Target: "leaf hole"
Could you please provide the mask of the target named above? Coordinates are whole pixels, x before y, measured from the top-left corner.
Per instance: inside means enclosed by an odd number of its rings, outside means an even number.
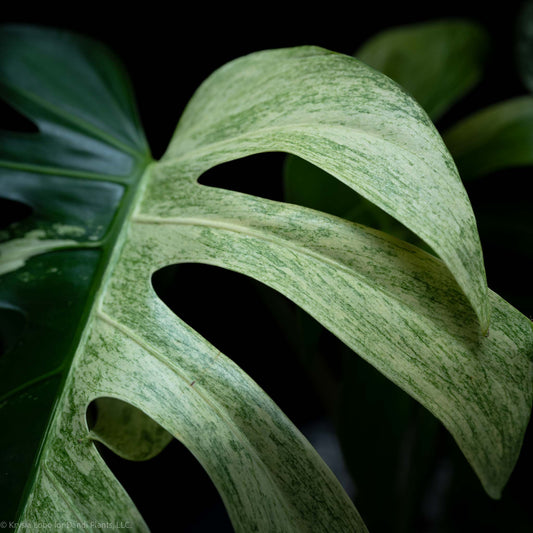
[[[345,466],[335,429],[335,413],[341,375],[342,353],[332,347],[341,343],[308,314],[280,293],[245,275],[211,265],[190,263],[164,267],[152,275],[152,282],[155,292],[172,311],[231,359],[259,385],[308,439],[343,484],[348,493],[353,493],[354,487]]]
[[[87,409],[86,416],[87,425],[94,440],[104,444],[120,456],[135,461],[142,461],[152,458],[165,448],[172,438],[163,428],[142,411],[127,402],[111,397],[100,397],[91,402]]]
[[[0,230],[6,228],[12,224],[23,220],[29,217],[33,213],[33,209],[28,205],[22,202],[6,198],[0,197]]]
[[[0,357],[6,355],[14,349],[16,348],[24,334],[27,324],[27,319],[24,313],[16,308],[0,306]]]
[[[163,428],[137,408],[116,398],[102,397],[90,402],[86,412],[87,425],[93,434],[97,433],[101,441],[95,441],[98,452],[134,502],[151,531],[166,531],[172,524],[172,529],[180,532],[207,531],[215,530],[221,533],[232,533],[233,529],[222,501],[211,480],[201,465],[186,447],[166,433]],[[176,509],[177,501],[181,510],[187,510],[179,515],[179,530],[175,526],[177,522]],[[137,455],[139,448],[146,458],[128,456],[130,451]]]
[[[199,178],[198,183],[208,186],[221,188],[276,201],[281,201],[316,210],[383,231],[419,246],[425,246],[412,232],[397,220],[333,176],[310,163],[296,156],[280,152],[267,152],[253,155],[218,165],[207,171]]]
[[[252,195],[272,200],[283,201],[283,187],[282,172],[286,154],[278,152],[269,152],[257,154],[220,164],[208,170],[198,179],[198,183],[208,186],[221,188]]]
[[[38,133],[38,129],[34,122],[30,120],[25,116],[17,111],[10,105],[0,99],[0,129],[13,132],[26,133]]]
[[[286,202],[299,205],[320,211],[360,224],[382,231],[417,245],[422,246],[420,239],[395,218],[330,174],[301,158],[288,154],[283,168],[284,198]]]
[[[297,360],[294,355],[287,327],[293,319],[296,306],[282,295],[247,276],[215,266],[192,263],[164,267],[152,276],[154,290],[167,306],[183,320],[237,364],[260,385],[297,426],[310,420],[323,410]]]

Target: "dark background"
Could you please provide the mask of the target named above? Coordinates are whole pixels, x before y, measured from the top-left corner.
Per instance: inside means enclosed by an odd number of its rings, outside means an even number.
[[[200,83],[218,67],[239,56],[263,49],[312,44],[350,55],[369,37],[388,27],[448,17],[468,18],[480,22],[490,33],[492,38],[490,59],[484,81],[445,117],[443,126],[477,108],[526,92],[516,73],[514,54],[515,21],[520,7],[520,2],[493,2],[482,5],[478,2],[353,3],[295,4],[245,4],[239,9],[227,5],[143,3],[125,10],[111,4],[74,3],[55,8],[49,4],[38,8],[21,2],[1,7],[0,23],[21,22],[64,28],[85,34],[107,44],[124,61],[136,92],[141,117],[155,159],[162,155],[186,103]],[[270,310],[261,303],[261,288],[245,278],[210,267],[195,265],[164,273],[154,283],[167,287],[167,293],[161,295],[180,315],[241,366],[265,389],[304,433],[325,422],[327,411],[312,383],[305,375]],[[116,459],[103,449],[103,455],[127,488],[154,531],[223,532],[232,531],[220,500],[204,471],[178,442],[171,444],[160,457],[145,463],[131,464]],[[280,200],[282,156],[258,156],[217,169],[203,179],[207,182]],[[483,522],[483,531],[502,531],[502,523],[492,518],[501,515],[497,502],[491,502],[469,477],[475,492],[470,503],[463,499],[446,510],[453,516],[444,527],[428,520],[416,520],[416,531],[467,531]],[[518,519],[507,531],[530,531],[533,527],[530,515],[524,516],[523,504],[533,493],[524,483],[531,466],[530,451],[513,476],[513,495],[525,486],[523,495],[507,504],[510,509],[517,509]],[[500,265],[498,247],[486,250],[490,286],[512,301],[517,289],[509,283],[509,268]],[[525,279],[531,265],[523,265],[514,279]],[[252,183],[238,178],[251,173],[257,177]],[[325,345],[334,345],[336,340],[326,338]],[[530,436],[525,448],[531,449]]]

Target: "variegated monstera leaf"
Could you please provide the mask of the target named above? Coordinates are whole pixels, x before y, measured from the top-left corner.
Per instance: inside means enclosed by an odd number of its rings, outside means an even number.
[[[128,521],[138,532],[147,529],[144,521],[99,454],[93,441],[102,441],[124,457],[140,459],[154,455],[174,436],[189,448],[213,479],[237,531],[366,531],[361,518],[341,486],[310,445],[270,399],[247,375],[166,307],[153,291],[151,275],[168,264],[191,262],[215,265],[246,274],[286,295],[440,419],[454,437],[490,495],[498,497],[516,461],[531,408],[530,360],[533,336],[530,321],[487,288],[474,215],[452,159],[425,112],[397,84],[353,58],[310,46],[259,52],[231,62],[210,76],[193,96],[161,161],[152,161],[137,115],[131,89],[121,66],[108,50],[85,38],[51,30],[11,26],[0,32],[0,92],[5,99],[38,126],[39,133],[0,135],[0,180],[2,197],[29,205],[33,215],[7,228],[1,248],[0,309],[7,349],[0,360],[2,434],[1,441],[2,518],[38,523]],[[198,178],[209,169],[224,162],[267,150],[292,153],[323,169],[401,222],[433,249],[435,256],[381,232],[314,210],[198,184]],[[87,405],[97,400],[100,416],[90,431],[86,419]]]

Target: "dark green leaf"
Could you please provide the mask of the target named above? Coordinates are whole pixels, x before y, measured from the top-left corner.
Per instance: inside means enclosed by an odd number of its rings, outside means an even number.
[[[121,218],[127,206],[128,186],[139,178],[148,157],[148,149],[137,117],[129,84],[119,64],[105,48],[85,38],[28,27],[9,26],[0,31],[0,95],[39,126],[39,133],[0,133],[0,196],[31,206],[31,216],[7,228],[3,238],[13,239],[0,245],[0,271],[9,272],[0,279],[0,308],[2,312],[4,349],[0,358],[0,424],[6,429],[0,438],[0,493],[0,517],[15,520],[24,489],[30,489],[40,448],[97,289],[114,234],[114,220]],[[51,254],[35,255],[54,249],[64,249]]]

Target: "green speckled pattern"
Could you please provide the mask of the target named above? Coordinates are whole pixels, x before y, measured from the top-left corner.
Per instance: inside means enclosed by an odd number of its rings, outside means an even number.
[[[439,135],[424,111],[412,98],[387,77],[377,73],[356,59],[314,47],[303,47],[253,54],[239,59],[221,68],[200,87],[186,109],[171,143],[162,161],[170,166],[173,162],[204,160],[198,172],[225,161],[258,152],[285,151],[300,156],[330,173],[396,218],[426,242],[442,258],[457,280],[479,317],[483,331],[487,331],[490,319],[484,266],[474,215],[453,161]]]
[[[516,461],[531,408],[531,361],[533,334],[528,319],[487,289],[474,217],[451,158],[423,110],[395,84],[354,59],[311,47],[257,53],[228,64],[208,79],[193,98],[162,161],[149,164],[134,191],[110,253],[99,289],[89,303],[87,320],[45,434],[33,480],[19,519],[28,522],[129,522],[133,531],[146,531],[146,524],[97,452],[92,439],[107,440],[87,427],[86,412],[89,403],[104,396],[133,405],[186,445],[205,468],[221,494],[236,532],[364,532],[366,527],[345,491],[311,446],[255,382],[165,306],[152,289],[151,274],[172,263],[197,262],[221,266],[257,279],[291,298],[368,361],[434,413],[449,429],[490,495],[498,497]],[[434,248],[442,260],[385,234],[305,208],[200,185],[196,179],[214,165],[259,151],[286,150],[319,165],[401,220]],[[484,335],[491,314],[490,335]],[[120,448],[120,440],[112,436],[114,446]],[[124,455],[133,455],[124,445]]]

